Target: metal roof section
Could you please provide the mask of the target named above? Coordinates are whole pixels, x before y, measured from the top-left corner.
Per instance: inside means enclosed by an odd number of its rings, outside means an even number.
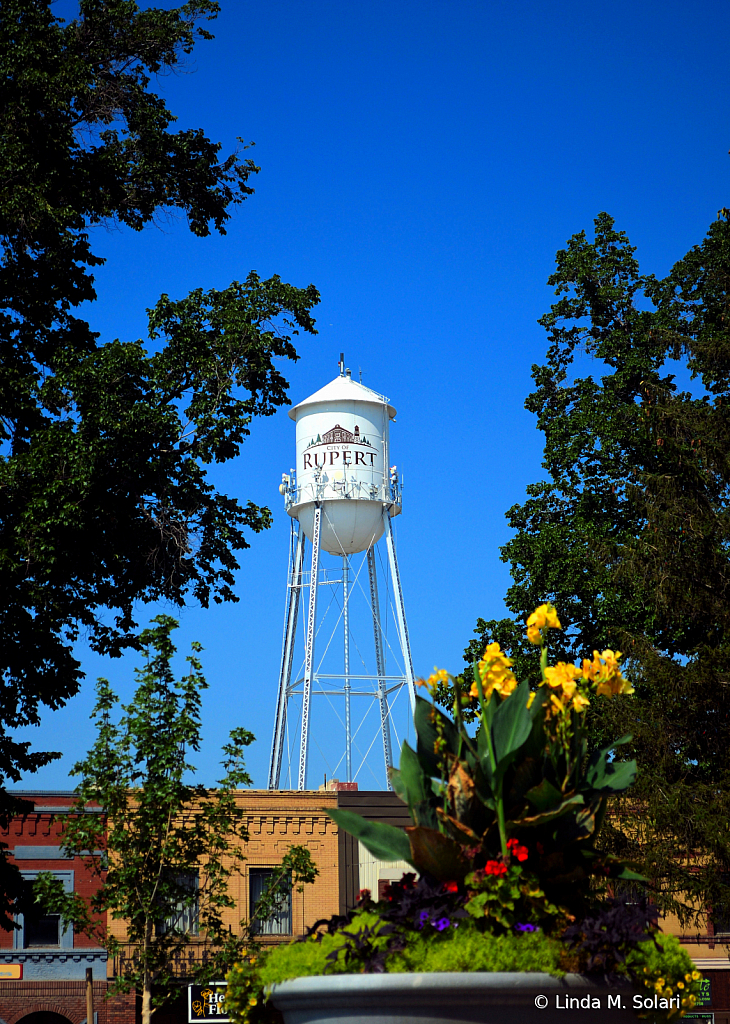
[[[296,422],[298,411],[306,406],[346,401],[355,402],[365,402],[387,406],[389,419],[394,419],[396,415],[396,409],[390,405],[387,397],[353,380],[351,376],[343,374],[337,376],[328,384],[289,410],[288,416]]]

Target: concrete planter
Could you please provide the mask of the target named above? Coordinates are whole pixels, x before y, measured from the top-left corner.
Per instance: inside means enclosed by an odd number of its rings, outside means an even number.
[[[612,1024],[636,1024],[637,1019],[632,1008],[633,990],[629,985],[604,985],[579,975],[567,975],[563,980],[541,973],[476,973],[442,973],[363,975],[344,975],[302,978],[276,985],[270,998],[274,1005],[283,1015],[287,1024],[416,1024],[596,1024],[607,1019]]]

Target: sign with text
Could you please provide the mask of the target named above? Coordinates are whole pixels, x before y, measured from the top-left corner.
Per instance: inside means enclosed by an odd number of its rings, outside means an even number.
[[[19,963],[17,964],[0,964],[0,980],[22,980],[23,976],[23,965]]]
[[[712,994],[711,977],[704,977],[701,982],[701,990],[700,995],[695,1005],[695,1011],[700,1007],[711,1006],[712,1004]]]
[[[230,1018],[226,1009],[226,982],[211,982],[204,985],[188,985],[188,1020],[189,1024],[201,1021],[229,1022]]]

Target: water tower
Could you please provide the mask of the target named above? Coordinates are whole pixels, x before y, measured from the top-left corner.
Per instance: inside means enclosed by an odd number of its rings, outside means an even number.
[[[390,466],[389,425],[397,413],[385,397],[353,380],[341,356],[338,377],[290,410],[289,415],[296,423],[296,471],[283,475],[280,488],[291,520],[290,561],[278,696],[268,783],[269,789],[280,789],[283,756],[289,755],[289,777],[294,763],[298,790],[306,790],[313,714],[312,697],[327,698],[331,708],[336,704],[343,710],[344,748],[342,755],[348,783],[353,781],[353,738],[366,705],[377,707],[385,771],[392,765],[391,730],[393,702],[405,686],[412,712],[415,701],[412,661],[391,519],[401,512],[401,493],[396,466]],[[369,631],[375,671],[355,671],[350,664],[351,644],[361,658],[363,638],[353,636],[351,613],[353,576],[350,556],[362,554],[367,565],[368,591],[356,576],[354,581],[368,600]],[[329,597],[336,586],[340,610],[335,628],[342,634],[341,671],[323,673],[317,648],[333,645],[318,638],[318,596],[326,588]],[[387,552],[389,602],[397,638],[392,646],[386,636],[387,607],[382,617],[377,574],[376,544],[384,535]],[[301,592],[308,593],[300,676],[292,680]],[[322,551],[336,557],[336,574],[322,566]],[[398,662],[398,672],[386,671],[388,647]],[[305,570],[305,545],[311,545],[310,571]],[[293,703],[298,708],[296,717],[290,713]]]

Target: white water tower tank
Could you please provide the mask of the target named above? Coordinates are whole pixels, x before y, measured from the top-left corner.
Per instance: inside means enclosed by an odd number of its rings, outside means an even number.
[[[288,415],[296,422],[296,487],[287,508],[288,514],[298,520],[307,538],[312,541],[314,511],[318,502],[322,508],[320,547],[333,555],[347,555],[368,550],[382,536],[384,529],[383,511],[387,505],[391,517],[401,511],[400,505],[393,503],[389,463],[389,423],[397,413],[384,397],[352,379],[348,370],[290,410]]]

